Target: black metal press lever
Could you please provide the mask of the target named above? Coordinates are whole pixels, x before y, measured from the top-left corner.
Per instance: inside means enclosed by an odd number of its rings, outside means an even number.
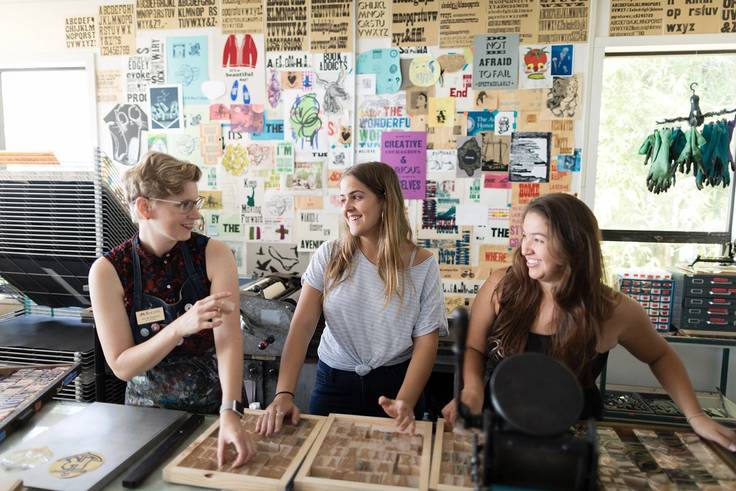
[[[165,460],[181,442],[190,436],[193,432],[204,420],[204,416],[197,414],[190,414],[187,418],[175,432],[170,435],[163,441],[142,461],[125,475],[122,482],[123,487],[128,488],[136,488],[140,486],[151,473],[165,461]]]

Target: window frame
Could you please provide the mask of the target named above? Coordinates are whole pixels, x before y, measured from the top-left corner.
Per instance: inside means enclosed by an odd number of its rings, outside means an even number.
[[[723,35],[707,34],[708,35],[619,37],[596,37],[592,43],[588,69],[589,79],[589,110],[585,116],[586,136],[585,134],[586,164],[582,169],[580,196],[592,210],[595,206],[598,147],[603,84],[603,69],[606,56],[627,56],[669,54],[703,54],[736,53],[732,43],[727,43]],[[603,241],[655,243],[719,244],[725,247],[733,241],[736,235],[734,229],[734,218],[736,195],[736,183],[732,183],[728,215],[728,225],[726,231],[698,232],[686,232],[674,230],[663,230],[651,231],[616,229],[601,229]]]
[[[89,162],[94,163],[94,149],[99,146],[99,136],[97,116],[98,115],[96,81],[96,72],[95,57],[93,53],[76,53],[76,54],[39,57],[31,62],[20,57],[14,59],[0,61],[0,154],[5,153],[5,126],[3,106],[2,77],[3,72],[32,71],[65,70],[84,70],[88,93],[90,97],[87,117],[89,121],[89,140],[92,145],[90,149]]]

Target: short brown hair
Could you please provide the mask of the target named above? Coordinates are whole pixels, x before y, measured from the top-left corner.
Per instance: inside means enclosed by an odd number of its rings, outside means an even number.
[[[159,152],[149,152],[140,163],[126,171],[123,180],[127,200],[131,203],[139,197],[162,198],[181,193],[188,182],[198,182],[202,174],[200,169],[195,165],[189,162],[179,160],[167,154]]]

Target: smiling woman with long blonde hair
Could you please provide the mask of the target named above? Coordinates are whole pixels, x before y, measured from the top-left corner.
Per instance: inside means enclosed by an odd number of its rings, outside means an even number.
[[[302,279],[303,287],[283,351],[276,396],[257,424],[257,430],[268,435],[279,431],[286,416],[297,422],[300,414],[294,403],[294,391],[309,343],[321,314],[325,316],[325,327],[318,350],[319,359],[315,387],[311,395],[310,414],[344,413],[394,417],[401,430],[413,430],[417,404],[434,365],[439,335],[447,334],[447,322],[438,265],[431,253],[416,246],[407,220],[399,181],[393,169],[384,163],[373,162],[356,165],[345,172],[339,184],[345,230],[341,239],[323,244],[315,253]]]

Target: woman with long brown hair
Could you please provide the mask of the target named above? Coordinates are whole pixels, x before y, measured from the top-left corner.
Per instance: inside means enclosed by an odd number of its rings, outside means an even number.
[[[325,316],[325,327],[318,350],[319,359],[314,390],[311,395],[309,413],[316,414],[343,413],[394,417],[401,430],[414,430],[414,412],[435,360],[439,335],[447,334],[447,324],[438,264],[430,252],[415,245],[406,215],[399,181],[393,169],[384,163],[373,162],[353,166],[344,173],[340,183],[340,196],[345,227],[340,239],[323,244],[315,253],[302,279],[303,286],[282,355],[276,395],[257,425],[257,431],[269,435],[280,431],[284,417],[290,416],[294,423],[299,420],[299,410],[294,404],[294,392],[307,349],[321,314]]]
[[[682,362],[666,341],[653,328],[645,311],[637,302],[613,290],[604,284],[600,231],[595,216],[583,202],[568,194],[551,194],[536,199],[529,204],[524,215],[521,247],[514,252],[511,267],[493,272],[481,288],[473,304],[468,333],[464,373],[465,384],[460,397],[473,413],[480,413],[484,403],[484,389],[488,374],[504,357],[527,351],[544,352],[563,362],[577,377],[584,389],[584,408],[580,418],[601,417],[603,405],[595,381],[605,364],[609,351],[619,343],[650,368],[698,434],[736,452],[736,435],[707,416],[700,407]],[[454,423],[456,416],[455,402],[451,401],[443,410],[444,417]]]

